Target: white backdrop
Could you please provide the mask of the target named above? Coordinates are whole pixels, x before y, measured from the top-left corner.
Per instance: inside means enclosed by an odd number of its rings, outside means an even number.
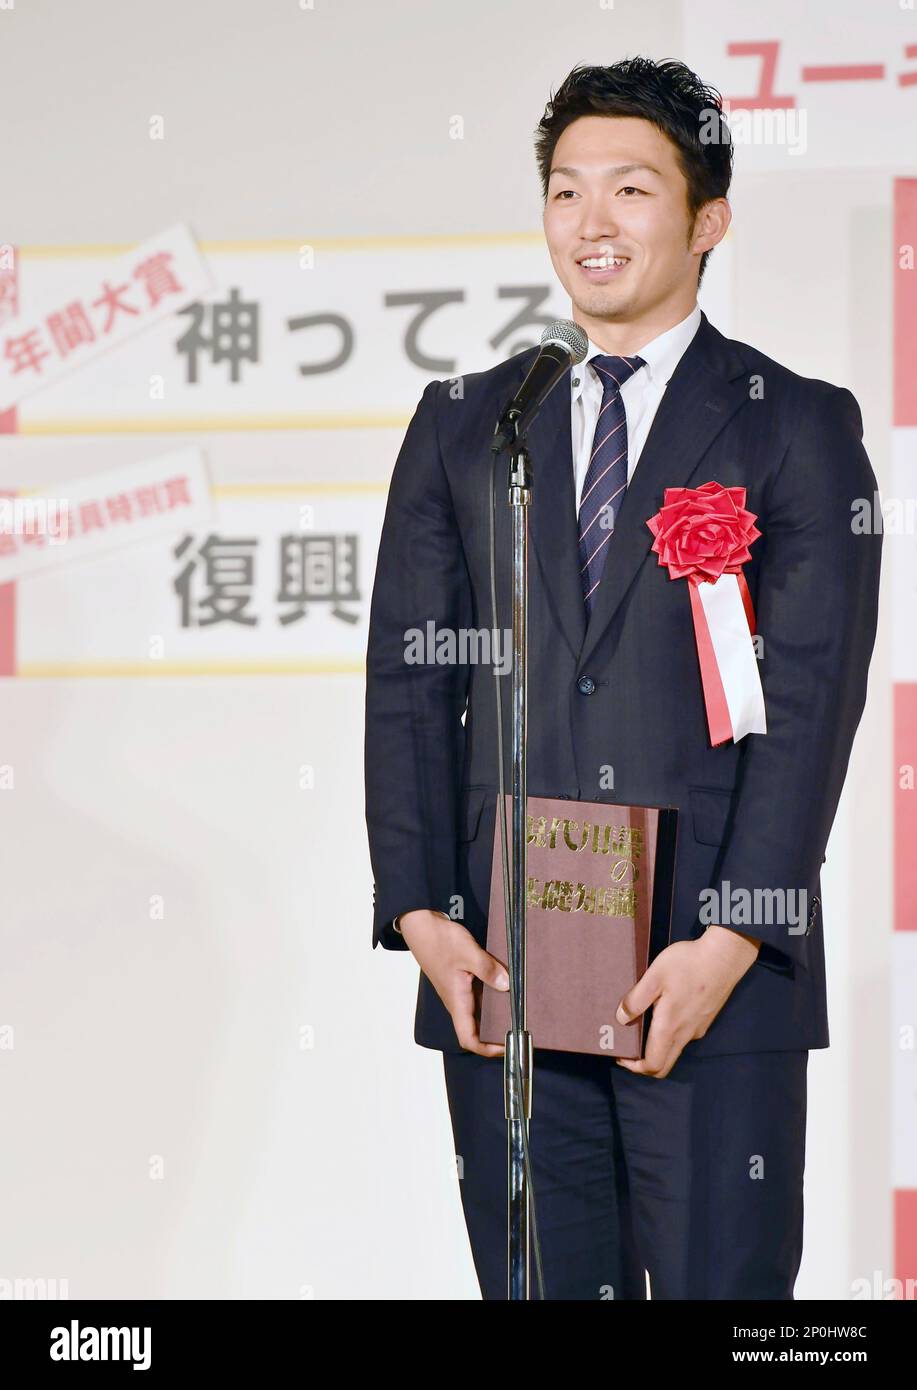
[[[383,491],[412,407],[432,374],[399,361],[395,394],[379,391],[383,290],[403,288],[413,251],[443,263],[419,275],[421,289],[469,283],[470,234],[485,283],[500,281],[504,234],[539,232],[541,207],[530,137],[550,92],[576,62],[681,55],[728,93],[753,91],[755,64],[726,55],[729,40],[792,40],[776,89],[799,91],[799,64],[864,61],[863,3],[681,5],[674,0],[431,6],[418,0],[295,5],[163,1],[151,11],[87,0],[75,10],[43,2],[1,13],[0,93],[18,134],[4,149],[2,241],[21,249],[20,290],[51,266],[97,264],[179,221],[189,224],[210,264],[327,242],[329,274],[312,300],[277,299],[278,313],[317,312],[350,295],[367,337],[359,371],[318,396],[294,375],[252,375],[230,399],[213,374],[188,409],[178,384],[157,418],[145,405],[150,363],[138,345],[133,375],[114,355],[29,398],[0,448],[0,488],[50,487],[192,445],[205,451],[217,526],[273,544],[297,523],[283,508],[315,504],[318,526],[360,534],[362,599],[347,631],[326,616],[247,634],[178,631],[170,551],[143,545],[16,585],[16,671],[0,684],[0,826],[4,890],[0,929],[0,1111],[3,1115],[0,1296],[21,1296],[23,1279],[74,1297],[401,1299],[478,1297],[460,1210],[439,1054],[415,1048],[411,1035],[417,969],[407,955],[370,951],[372,891],[362,807],[362,649]],[[731,238],[711,259],[703,303],[715,325],[806,374],[849,386],[860,401],[880,486],[890,470],[892,177],[917,172],[884,136],[883,92],[898,114],[903,89],[877,83],[869,157],[848,168],[841,138],[825,140],[827,84],[805,89],[813,140],[808,153],[765,158],[738,148]],[[796,1296],[849,1299],[854,1280],[892,1273],[891,1064],[889,1017],[891,915],[891,627],[884,617],[872,668],[871,692],[823,875],[832,1048],[811,1055],[805,1254]],[[490,365],[487,300],[468,301],[478,331],[460,330],[463,370]],[[891,75],[917,32],[905,10],[876,31]],[[359,236],[352,271],[331,257]],[[148,643],[165,634],[166,660],[157,667]],[[217,274],[218,298],[243,273]]]

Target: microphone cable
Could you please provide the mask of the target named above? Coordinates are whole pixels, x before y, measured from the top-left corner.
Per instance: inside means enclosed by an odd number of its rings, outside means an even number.
[[[501,833],[503,885],[511,1022],[512,1032],[519,1033],[519,1016],[515,977],[512,962],[512,906],[513,890],[510,877],[507,845],[501,676],[495,661],[494,667],[497,730],[499,791],[497,812]],[[546,1302],[541,1248],[537,1222],[534,1178],[529,1138],[529,1126],[523,1092],[521,1062],[518,1047],[513,1047],[513,1074],[521,1108],[521,1129],[525,1176],[528,1192],[531,1246],[534,1256],[539,1299]],[[490,590],[494,642],[500,630],[497,621],[496,555],[496,507],[495,474],[502,453],[494,451],[489,476],[490,520]],[[527,824],[527,806],[524,812],[524,824]],[[534,1079],[534,1066],[530,1082]]]

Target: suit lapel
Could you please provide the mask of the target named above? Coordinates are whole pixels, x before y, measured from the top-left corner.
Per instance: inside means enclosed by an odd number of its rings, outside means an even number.
[[[586,615],[581,584],[571,427],[571,385],[568,371],[546,399],[527,432],[527,445],[532,464],[533,498],[530,510],[530,536],[535,557],[541,569],[545,591],[573,655],[577,659],[586,631]]]
[[[662,397],[616,521],[616,527],[579,655],[580,663],[587,662],[618,609],[644,561],[658,561],[651,549],[653,537],[645,522],[662,507],[665,489],[688,485],[716,437],[748,398],[747,368],[733,348],[702,314],[700,327],[679,362]]]
[[[581,586],[571,426],[570,376],[566,373],[545,401],[528,430],[527,442],[532,462],[533,488],[530,529],[533,551],[542,572],[545,589],[564,637],[578,663],[586,663],[617,611],[643,563],[652,557],[652,535],[645,523],[662,506],[665,488],[686,486],[717,436],[748,397],[747,368],[738,353],[702,313],[699,327],[666,387],[616,521],[616,528],[588,624]],[[536,355],[534,350],[524,356],[518,377],[522,382]]]

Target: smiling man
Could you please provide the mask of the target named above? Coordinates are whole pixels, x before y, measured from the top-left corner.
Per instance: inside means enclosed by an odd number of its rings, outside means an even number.
[[[714,156],[685,169],[678,147],[656,126],[641,118],[584,115],[565,127],[553,146],[550,121],[539,136],[538,155],[546,196],[543,225],[555,271],[573,301],[575,321],[610,354],[631,355],[635,341],[643,346],[686,319],[696,307],[698,282],[710,252],[726,233],[732,215],[726,197],[731,173],[731,146],[725,142],[713,147]]]
[[[728,229],[732,152],[718,94],[681,64],[639,58],[571,71],[549,104],[535,134],[546,238],[555,271],[589,340],[588,358],[548,396],[527,436],[535,480],[530,522],[528,787],[531,795],[679,807],[680,822],[670,944],[624,999],[608,1003],[623,1024],[654,1005],[645,1058],[639,1063],[537,1049],[531,1138],[547,1297],[560,1299],[645,1298],[676,1299],[791,1299],[801,1256],[808,1050],[829,1046],[819,875],[863,705],[876,624],[881,535],[853,532],[850,509],[876,492],[856,401],[847,389],[799,375],[714,329],[696,302],[705,263]],[[366,812],[375,883],[374,945],[412,951],[421,969],[414,1039],[442,1051],[467,1227],[484,1298],[506,1297],[506,1147],[501,1050],[478,1037],[480,989],[507,987],[504,965],[485,951],[497,781],[493,673],[479,665],[411,666],[404,662],[404,633],[432,621],[439,630],[489,624],[488,447],[497,417],[535,359],[531,349],[490,370],[426,387],[395,464],[379,551],[367,647]],[[757,620],[763,712],[741,723],[725,697],[733,737],[712,730],[710,676],[702,671],[687,579],[672,580],[649,528],[673,488],[699,490],[697,526],[679,555],[719,545],[725,521],[706,506],[710,487],[731,489],[761,533],[736,569]],[[499,614],[510,613],[510,509],[497,510]],[[737,893],[756,906],[751,913],[708,915],[710,900],[728,907]],[[504,700],[505,746],[510,748],[510,700]],[[732,573],[709,586],[727,594]],[[784,904],[805,902],[805,921]]]

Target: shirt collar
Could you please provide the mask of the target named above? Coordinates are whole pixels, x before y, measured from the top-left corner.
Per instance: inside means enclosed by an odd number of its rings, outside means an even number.
[[[701,321],[701,311],[697,302],[687,317],[640,348],[637,353],[647,365],[642,370],[649,380],[662,386],[667,384],[680,360],[696,333]],[[586,369],[593,356],[604,355],[605,350],[599,347],[590,338],[587,356],[574,370],[571,380],[578,383],[571,388],[574,402],[582,395],[587,374]],[[587,372],[592,384],[598,387],[594,372]]]

